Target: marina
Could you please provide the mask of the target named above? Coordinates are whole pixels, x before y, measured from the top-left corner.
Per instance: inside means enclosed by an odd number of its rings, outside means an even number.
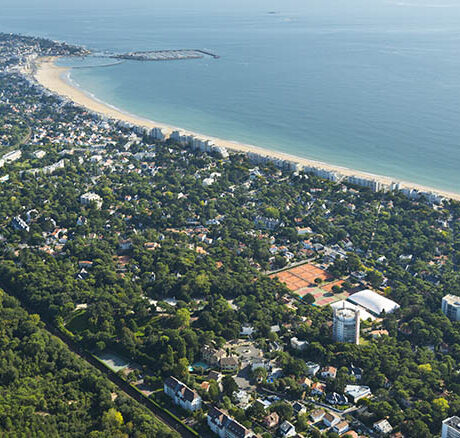
[[[197,49],[179,49],[177,50],[168,50],[146,51],[129,52],[124,54],[118,54],[108,56],[112,58],[128,60],[147,61],[170,61],[174,60],[197,59],[205,57],[210,57],[216,59],[220,58],[220,56],[208,51]]]

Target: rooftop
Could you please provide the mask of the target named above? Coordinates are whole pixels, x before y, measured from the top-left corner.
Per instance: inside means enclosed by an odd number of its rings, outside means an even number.
[[[341,309],[345,307],[345,308],[355,310],[360,310],[360,319],[364,321],[370,319],[370,320],[374,320],[377,318],[365,310],[349,302],[344,300],[341,300],[331,304],[329,305],[334,309]]]
[[[444,302],[445,301],[449,304],[455,306],[459,306],[460,308],[460,297],[455,295],[449,294],[443,297]]]
[[[336,311],[335,315],[339,318],[342,319],[355,319],[357,311],[347,308],[337,308]]]
[[[397,303],[391,300],[368,289],[366,289],[352,295],[347,299],[353,303],[363,307],[372,313],[376,315],[380,315],[384,312],[389,314],[400,307]]]
[[[455,416],[448,418],[443,421],[443,424],[445,424],[454,429],[455,430],[460,432],[460,417],[456,416]]]

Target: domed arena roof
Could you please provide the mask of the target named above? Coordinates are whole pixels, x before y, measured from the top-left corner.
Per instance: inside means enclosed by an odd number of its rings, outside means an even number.
[[[356,293],[347,298],[348,300],[353,303],[363,307],[370,312],[376,315],[380,315],[383,312],[388,313],[392,312],[400,307],[397,303],[389,299],[370,290],[367,289]]]

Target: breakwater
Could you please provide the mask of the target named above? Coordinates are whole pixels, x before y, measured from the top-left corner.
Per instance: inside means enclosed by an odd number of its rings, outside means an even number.
[[[123,54],[118,54],[108,55],[108,57],[113,58],[126,60],[149,61],[170,61],[174,60],[197,59],[207,56],[216,59],[220,58],[220,56],[206,50],[196,49],[180,49],[176,50],[161,50],[153,51],[131,52]]]

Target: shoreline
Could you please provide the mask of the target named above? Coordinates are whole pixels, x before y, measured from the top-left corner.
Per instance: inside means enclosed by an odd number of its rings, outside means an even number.
[[[303,166],[309,166],[329,172],[335,172],[346,177],[352,176],[375,181],[383,185],[390,186],[397,181],[401,189],[414,189],[420,192],[428,192],[437,194],[444,197],[460,201],[460,193],[456,193],[421,185],[416,183],[408,182],[389,177],[330,164],[268,149],[258,146],[227,140],[183,129],[163,123],[150,120],[131,114],[102,101],[92,94],[81,89],[71,83],[69,75],[71,67],[62,67],[55,64],[57,57],[46,57],[37,59],[32,75],[40,85],[54,93],[71,100],[75,103],[89,110],[110,118],[149,128],[160,128],[167,137],[174,131],[179,131],[184,134],[194,136],[198,139],[204,141],[209,140],[220,146],[227,148],[230,152],[250,153],[281,160],[285,160],[297,163]]]

